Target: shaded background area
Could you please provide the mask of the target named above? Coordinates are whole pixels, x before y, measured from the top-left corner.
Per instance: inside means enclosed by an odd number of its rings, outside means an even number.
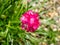
[[[60,0],[0,0],[0,45],[60,45],[59,42],[60,44]],[[41,24],[39,28],[38,27],[37,31],[33,32],[34,33],[29,33],[25,31],[24,32],[21,28],[21,23],[20,18],[24,12],[28,11],[26,10],[32,10],[39,13],[40,17]]]

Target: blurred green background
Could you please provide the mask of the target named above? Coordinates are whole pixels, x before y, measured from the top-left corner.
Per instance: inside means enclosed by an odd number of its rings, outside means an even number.
[[[58,0],[0,0],[0,45],[60,45],[60,2],[59,4],[60,1]],[[21,23],[20,18],[24,12],[28,11],[26,10],[32,10],[39,13],[40,17],[41,24],[39,28],[34,32],[33,33],[29,32],[31,33],[22,30],[21,27]]]

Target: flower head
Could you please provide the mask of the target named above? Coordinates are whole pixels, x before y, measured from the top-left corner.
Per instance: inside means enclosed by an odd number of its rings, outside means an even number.
[[[20,19],[22,23],[22,29],[27,31],[28,32],[35,32],[33,31],[37,30],[38,26],[39,28],[40,23],[39,18],[39,14],[31,10],[30,10],[26,12],[25,12]]]

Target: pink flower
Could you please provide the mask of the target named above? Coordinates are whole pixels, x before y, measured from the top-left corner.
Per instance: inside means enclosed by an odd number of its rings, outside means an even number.
[[[22,23],[22,26],[21,26],[23,30],[26,30],[28,32],[32,32],[36,31],[39,26],[40,26],[39,15],[38,13],[31,11],[33,10],[28,10],[30,11],[25,12],[20,19]]]

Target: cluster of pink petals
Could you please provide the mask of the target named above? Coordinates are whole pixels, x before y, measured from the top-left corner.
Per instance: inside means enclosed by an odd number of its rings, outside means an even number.
[[[28,32],[32,32],[36,31],[39,26],[40,26],[39,15],[39,14],[31,10],[30,10],[26,12],[25,12],[20,19],[22,23],[22,29],[27,31]]]

